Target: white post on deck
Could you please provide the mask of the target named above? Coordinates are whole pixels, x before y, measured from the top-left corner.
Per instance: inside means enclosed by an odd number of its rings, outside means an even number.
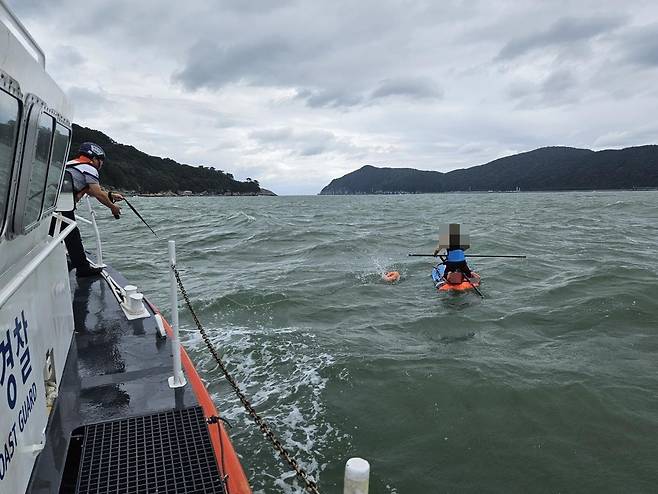
[[[368,494],[370,466],[368,462],[361,458],[355,457],[350,459],[346,462],[344,480],[344,494]]]
[[[184,387],[187,383],[181,367],[181,348],[179,338],[178,297],[178,286],[174,270],[176,263],[175,240],[168,240],[170,270],[170,295],[171,317],[171,323],[173,334],[172,347],[174,367],[174,372],[173,376],[169,377],[168,381],[171,388]]]
[[[95,213],[91,204],[90,199],[87,194],[85,197],[90,214],[91,218],[91,223],[93,227],[95,233],[96,241],[96,265],[100,267],[105,267],[102,258],[102,251],[101,240],[99,230],[96,222]]]

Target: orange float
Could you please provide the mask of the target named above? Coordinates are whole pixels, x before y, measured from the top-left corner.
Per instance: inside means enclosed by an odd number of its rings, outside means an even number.
[[[394,282],[398,281],[400,277],[400,273],[397,271],[388,271],[390,272],[385,272],[382,276],[383,280],[387,282]]]
[[[450,283],[452,275],[457,275],[461,273],[451,273],[448,275],[450,279],[446,280],[443,275],[444,275],[445,266],[441,264],[433,268],[432,273],[432,278],[438,291],[464,291],[471,290],[480,286],[480,276],[476,272],[472,272],[472,277],[469,282],[464,276],[460,276],[460,282],[456,283]]]
[[[464,281],[460,283],[451,283],[445,282],[436,288],[440,291],[462,291],[471,290],[475,287],[480,287],[480,278],[477,273],[473,272],[473,277],[471,281]]]

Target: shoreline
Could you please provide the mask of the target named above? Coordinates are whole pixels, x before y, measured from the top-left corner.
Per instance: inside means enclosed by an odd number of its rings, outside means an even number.
[[[195,193],[188,191],[176,193],[170,191],[150,193],[140,193],[136,191],[131,191],[115,190],[115,191],[127,196],[150,197],[219,197],[242,196],[276,196],[278,195],[268,190],[263,189],[259,192],[236,192],[214,193],[202,192],[204,193]]]
[[[315,195],[330,196],[338,196],[393,195],[414,195],[437,194],[483,194],[496,193],[503,194],[526,193],[553,193],[576,192],[613,192],[618,191],[635,192],[658,191],[658,187],[647,187],[643,188],[626,188],[604,189],[549,189],[527,190],[491,190],[469,191],[444,191],[422,192],[407,192],[403,191],[395,192],[365,192],[343,193],[319,193]]]

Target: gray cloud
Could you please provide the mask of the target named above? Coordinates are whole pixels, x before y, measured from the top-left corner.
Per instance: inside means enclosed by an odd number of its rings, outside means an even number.
[[[86,60],[78,50],[72,46],[65,45],[59,47],[54,51],[55,63],[67,66],[77,67],[83,65]]]
[[[656,144],[656,135],[658,135],[658,125],[652,122],[646,125],[642,125],[634,129],[629,129],[619,126],[610,128],[609,132],[597,138],[593,143],[593,147],[598,149],[615,148],[619,148],[631,146],[637,146],[649,144]]]
[[[19,16],[20,19],[26,19],[35,16],[41,16],[50,12],[54,9],[62,6],[57,4],[62,2],[51,1],[53,2],[43,2],[40,0],[9,0],[8,2],[15,14]]]
[[[161,0],[114,0],[110,2],[75,0],[8,0],[48,55],[47,70],[68,94],[76,110],[74,120],[155,155],[169,156],[181,162],[217,165],[237,176],[270,180],[284,191],[315,193],[329,180],[367,163],[445,170],[482,163],[505,154],[555,144],[591,147],[593,142],[636,143],[643,135],[649,140],[652,118],[658,111],[658,72],[658,5],[639,0],[612,3],[590,0],[469,2],[446,0],[442,2],[379,0],[319,2],[250,0],[191,0],[163,5]]]
[[[374,89],[368,93],[360,91],[356,87],[351,90],[344,88],[310,89],[305,88],[297,90],[297,98],[303,100],[308,107],[315,108],[345,108],[374,103],[389,97],[405,97],[411,99],[441,99],[443,94],[440,88],[429,78],[399,77],[401,78],[387,79],[379,82]]]
[[[311,108],[343,108],[358,105],[371,98],[373,91],[379,90],[375,97],[383,97],[385,93],[412,96],[434,96],[436,89],[422,83],[413,70],[409,70],[409,60],[404,58],[404,52],[408,49],[405,30],[414,28],[409,22],[408,16],[396,6],[370,0],[364,0],[355,5],[349,2],[322,4],[299,2],[293,7],[282,8],[268,14],[252,12],[239,18],[248,25],[230,23],[222,16],[215,16],[209,13],[207,17],[216,17],[218,21],[211,24],[204,18],[195,29],[196,39],[184,49],[178,69],[173,72],[172,81],[190,92],[203,89],[222,90],[230,85],[246,85],[256,87],[294,88],[298,98]],[[390,85],[399,79],[398,87],[379,87],[380,81],[391,79]],[[440,19],[440,13],[423,11],[427,23],[432,18]],[[390,24],[393,16],[397,24]]]
[[[102,92],[93,90],[83,87],[76,86],[68,89],[67,94],[68,98],[73,102],[76,114],[80,115],[80,114],[92,116],[93,115],[98,115],[112,108],[115,104],[107,95]]]
[[[638,27],[630,31],[623,39],[622,43],[623,57],[630,62],[640,65],[652,67],[658,66],[658,24]]]
[[[374,90],[371,96],[372,100],[394,96],[406,96],[411,98],[424,99],[440,99],[443,95],[441,90],[432,80],[424,78],[399,78],[395,79],[390,79],[382,81],[377,89]]]
[[[284,141],[290,139],[292,135],[292,129],[288,128],[274,128],[270,129],[262,129],[250,132],[249,137],[258,141],[262,143],[268,143]]]
[[[266,147],[272,150],[282,151],[288,154],[303,157],[315,156],[327,153],[343,153],[356,151],[354,147],[348,140],[338,138],[334,133],[323,129],[301,130],[286,127],[280,128],[271,128],[255,130],[249,133],[249,138],[257,142],[260,148]]]
[[[314,90],[305,88],[297,90],[297,97],[305,102],[310,108],[334,108],[349,107],[361,104],[364,99],[362,95],[354,91],[347,91],[343,89],[318,89]]]
[[[244,14],[270,14],[274,11],[288,7],[295,4],[296,0],[278,0],[274,1],[270,0],[252,0],[248,1],[240,0],[224,0],[219,3],[223,11],[229,10]]]
[[[272,37],[241,43],[227,44],[223,45],[208,39],[202,40],[197,43],[189,50],[187,62],[184,68],[173,75],[173,80],[180,83],[188,89],[194,90],[204,87],[215,89],[220,88],[229,83],[243,82],[248,84],[267,85],[272,84],[277,85],[287,77],[281,70],[287,64],[296,48],[287,40],[280,37]]]
[[[580,88],[578,79],[570,69],[562,68],[551,72],[539,82],[523,82],[517,81],[509,86],[508,91],[508,95],[511,99],[516,100],[517,107],[522,109],[555,107],[576,102],[580,97]]]
[[[303,148],[299,151],[299,155],[305,157],[310,156],[314,156],[322,154],[327,151],[327,147],[322,144],[317,144],[313,145],[310,145]]]
[[[548,96],[558,95],[562,95],[572,90],[577,85],[577,81],[572,72],[566,69],[561,69],[550,74],[541,84],[541,93]]]
[[[602,34],[613,30],[624,24],[625,20],[618,17],[580,18],[565,17],[557,20],[547,29],[513,39],[506,43],[498,54],[497,59],[501,60],[517,58],[531,51],[548,47],[566,45],[577,42],[585,41]]]

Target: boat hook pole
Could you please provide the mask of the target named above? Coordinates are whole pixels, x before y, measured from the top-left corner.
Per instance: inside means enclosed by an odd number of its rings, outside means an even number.
[[[475,255],[465,254],[466,257],[479,258],[519,258],[524,259],[527,257],[524,255]],[[429,254],[423,254],[409,253],[408,256],[413,257],[436,257],[439,255]]]
[[[123,199],[129,207],[136,215],[149,229],[155,236],[159,238],[157,234],[144,219],[141,215],[135,208],[128,200],[124,195]],[[109,197],[112,203],[116,202],[112,199],[112,194],[111,190],[108,194]]]

